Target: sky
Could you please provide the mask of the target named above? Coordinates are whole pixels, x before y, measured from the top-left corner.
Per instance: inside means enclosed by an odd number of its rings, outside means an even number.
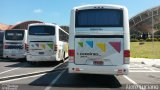
[[[31,20],[37,20],[49,23],[56,23],[59,25],[69,25],[70,19],[70,12],[73,7],[89,4],[111,4],[122,5],[127,7],[129,12],[129,18],[130,18],[139,13],[145,10],[158,6],[160,6],[160,0],[0,0],[0,23],[2,23],[10,25],[16,24],[24,21]]]

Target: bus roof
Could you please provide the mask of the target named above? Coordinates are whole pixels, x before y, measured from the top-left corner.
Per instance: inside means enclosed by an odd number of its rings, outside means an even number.
[[[35,23],[33,24],[29,24],[29,26],[36,26],[40,25],[53,26],[58,26],[58,25],[54,23],[55,24],[51,23]]]
[[[8,30],[5,31],[16,30],[27,30],[25,29],[10,29]]]
[[[119,5],[107,4],[87,4],[89,5],[84,5],[72,8],[74,9],[72,10],[80,9],[84,9],[89,8],[87,9],[94,8],[98,8],[96,9],[105,8],[118,9],[122,9],[127,7]]]
[[[43,25],[46,26],[50,26],[57,27],[64,31],[64,32],[68,34],[67,32],[58,25],[54,23],[36,23],[32,24],[28,24],[30,25],[27,27],[34,26],[39,26]]]

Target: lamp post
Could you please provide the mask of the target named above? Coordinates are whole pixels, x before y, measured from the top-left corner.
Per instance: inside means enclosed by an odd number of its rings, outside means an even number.
[[[151,23],[152,27],[151,25],[152,29],[151,27],[152,31],[152,46],[153,54],[153,58],[155,56],[154,49],[154,25],[153,14],[153,10],[151,9],[152,16],[151,21],[152,25]]]

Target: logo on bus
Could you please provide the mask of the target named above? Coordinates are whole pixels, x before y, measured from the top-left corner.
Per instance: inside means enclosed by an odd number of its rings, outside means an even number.
[[[88,46],[91,48],[94,48],[92,47],[97,46],[102,52],[106,52],[107,51],[107,47],[106,43],[100,42],[95,43],[95,44],[94,46],[94,42],[90,40],[85,42],[87,45]],[[109,42],[109,43],[116,51],[120,53],[121,49],[121,42]],[[78,42],[79,46],[79,47],[84,48],[84,42]]]

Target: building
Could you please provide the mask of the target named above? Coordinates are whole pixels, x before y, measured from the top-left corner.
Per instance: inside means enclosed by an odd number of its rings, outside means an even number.
[[[0,23],[0,30],[6,30],[11,26],[9,25],[8,25]]]
[[[151,36],[154,32],[155,35],[160,35],[160,6],[155,7],[150,9],[148,9],[140,13],[133,17],[129,20],[130,26],[130,30],[131,36],[133,35],[137,35],[139,36],[145,33],[146,34],[150,34]],[[153,22],[153,29],[152,26],[152,20]],[[153,20],[152,18],[153,15]]]
[[[27,29],[29,24],[36,23],[44,23],[40,21],[26,21],[24,22],[23,22],[13,25],[0,24],[0,30],[5,30],[18,29]]]
[[[27,29],[29,24],[36,23],[44,23],[40,21],[27,21],[20,23],[12,26],[8,28],[11,29]]]
[[[18,29],[27,29],[29,24],[36,23],[44,23],[41,21],[25,21],[14,25],[10,25],[2,24],[0,22],[0,30],[5,30]],[[69,27],[67,26],[59,26],[67,32],[69,32]]]

